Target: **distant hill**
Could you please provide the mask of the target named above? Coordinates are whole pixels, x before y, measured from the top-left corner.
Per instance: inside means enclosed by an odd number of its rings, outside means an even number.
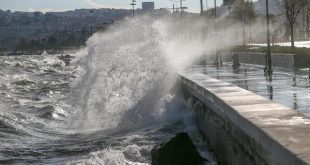
[[[22,12],[18,11],[14,12],[0,10],[0,50],[11,50],[45,49],[52,49],[64,47],[74,47],[83,45],[88,38],[96,31],[104,30],[115,21],[119,20],[132,15],[132,10],[124,9],[111,9],[106,8],[102,9],[79,9],[61,12],[48,12],[44,13],[40,12]],[[166,14],[170,12],[165,9],[159,9],[152,12],[155,15]],[[140,9],[136,10],[136,14],[140,14],[144,12]]]

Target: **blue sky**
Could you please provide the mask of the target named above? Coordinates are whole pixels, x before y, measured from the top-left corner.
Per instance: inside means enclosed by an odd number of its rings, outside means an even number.
[[[129,4],[131,3],[131,0],[0,0],[0,9],[4,10],[21,11],[44,11],[42,12],[51,11],[60,11],[76,9],[81,8],[130,8]],[[155,8],[163,8],[172,7],[173,2],[169,0],[137,0],[137,7],[141,9],[141,2],[150,1],[155,2]],[[195,12],[199,12],[200,0],[184,0],[183,5],[188,7],[190,11]],[[213,0],[208,0],[208,5],[214,5]],[[217,0],[217,4],[222,4],[222,0]],[[180,4],[175,2],[176,6]],[[205,4],[205,2],[207,1],[203,0]],[[172,0],[177,1],[179,0]]]

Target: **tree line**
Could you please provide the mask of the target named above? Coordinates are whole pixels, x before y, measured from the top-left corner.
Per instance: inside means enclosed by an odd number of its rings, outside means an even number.
[[[281,4],[282,4],[284,11],[285,9],[285,14],[287,21],[289,25],[290,30],[291,46],[293,48],[295,47],[294,26],[295,24],[298,16],[305,7],[307,11],[307,28],[306,30],[309,34],[309,4],[310,4],[309,0],[281,0]]]
[[[272,31],[272,41],[276,35],[285,29],[285,37],[289,38],[291,43],[291,47],[294,48],[295,46],[295,37],[296,39],[295,33],[297,23],[299,17],[302,12],[306,13],[306,19],[302,20],[302,24],[306,25],[305,31],[307,36],[308,37],[304,37],[308,39],[310,38],[310,29],[309,31],[310,26],[309,24],[310,20],[309,16],[310,12],[310,0],[269,0],[269,4],[276,4],[277,9],[279,9],[280,15],[274,14],[269,14],[270,22],[274,29]],[[221,24],[221,20],[224,27],[233,25],[237,22],[242,26],[238,29],[242,29],[244,34],[246,30],[250,32],[248,38],[249,41],[252,41],[251,33],[251,29],[256,22],[261,20],[261,23],[265,23],[266,18],[265,11],[259,15],[255,12],[255,8],[254,4],[257,3],[250,0],[243,0],[241,1],[237,1],[231,5],[229,5],[229,13],[225,14],[224,19],[217,20],[218,24]],[[210,18],[214,17],[215,13],[214,7],[206,11],[206,16]],[[286,19],[284,24],[279,24],[276,28],[276,24],[282,18]],[[260,5],[264,4],[266,0],[261,0]],[[252,39],[259,39],[257,37]]]

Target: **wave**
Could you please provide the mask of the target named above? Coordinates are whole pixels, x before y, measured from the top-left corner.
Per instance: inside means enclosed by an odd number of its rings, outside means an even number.
[[[87,48],[78,53],[79,57],[76,63],[81,66],[82,71],[82,75],[78,82],[73,88],[71,96],[76,115],[72,119],[70,125],[78,131],[105,129],[128,129],[136,127],[146,126],[154,122],[159,118],[157,108],[161,98],[169,94],[176,81],[176,71],[186,65],[190,64],[202,55],[206,50],[204,42],[198,43],[201,39],[196,33],[200,33],[195,26],[187,27],[177,30],[177,27],[184,23],[190,23],[183,20],[179,21],[175,18],[160,18],[156,19],[146,16],[126,19],[122,22],[117,23],[111,27],[104,33],[97,33],[88,40],[87,44]],[[185,36],[192,36],[186,40],[182,41]]]
[[[133,18],[127,18],[121,22],[117,22],[106,31],[94,34],[87,42],[86,47],[77,52],[71,66],[65,66],[57,57],[49,56],[25,56],[4,58],[0,67],[4,66],[8,68],[0,71],[0,75],[8,75],[0,78],[2,82],[0,100],[1,105],[9,104],[1,110],[0,121],[0,137],[6,140],[0,147],[0,159],[9,162],[47,164],[62,164],[66,162],[70,164],[150,164],[150,151],[152,147],[170,138],[177,132],[184,129],[185,125],[190,125],[183,119],[191,114],[186,102],[171,92],[177,80],[177,71],[193,62],[207,51],[206,42],[200,42],[201,24],[200,20],[185,20],[171,17],[159,18],[152,18],[148,16],[142,16]],[[5,152],[10,148],[15,150],[8,154]],[[2,157],[5,154],[8,158]]]

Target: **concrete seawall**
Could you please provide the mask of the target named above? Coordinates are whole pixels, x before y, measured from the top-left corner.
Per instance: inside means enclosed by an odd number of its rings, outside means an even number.
[[[301,165],[310,164],[310,118],[307,117],[289,108],[271,101],[251,92],[230,84],[207,76],[202,74],[180,73],[179,78],[183,91],[185,97],[193,99],[194,105],[194,109],[198,117],[198,125],[201,132],[208,142],[221,164],[238,165],[266,164],[275,165]]]
[[[302,55],[288,54],[276,53],[272,53],[272,63],[274,67],[296,68],[309,68],[310,66],[310,56],[308,55]],[[233,65],[238,65],[238,63],[256,64],[259,65],[265,65],[265,57],[266,53],[245,52],[233,52],[230,57],[225,59],[231,59],[231,61],[235,64]]]

